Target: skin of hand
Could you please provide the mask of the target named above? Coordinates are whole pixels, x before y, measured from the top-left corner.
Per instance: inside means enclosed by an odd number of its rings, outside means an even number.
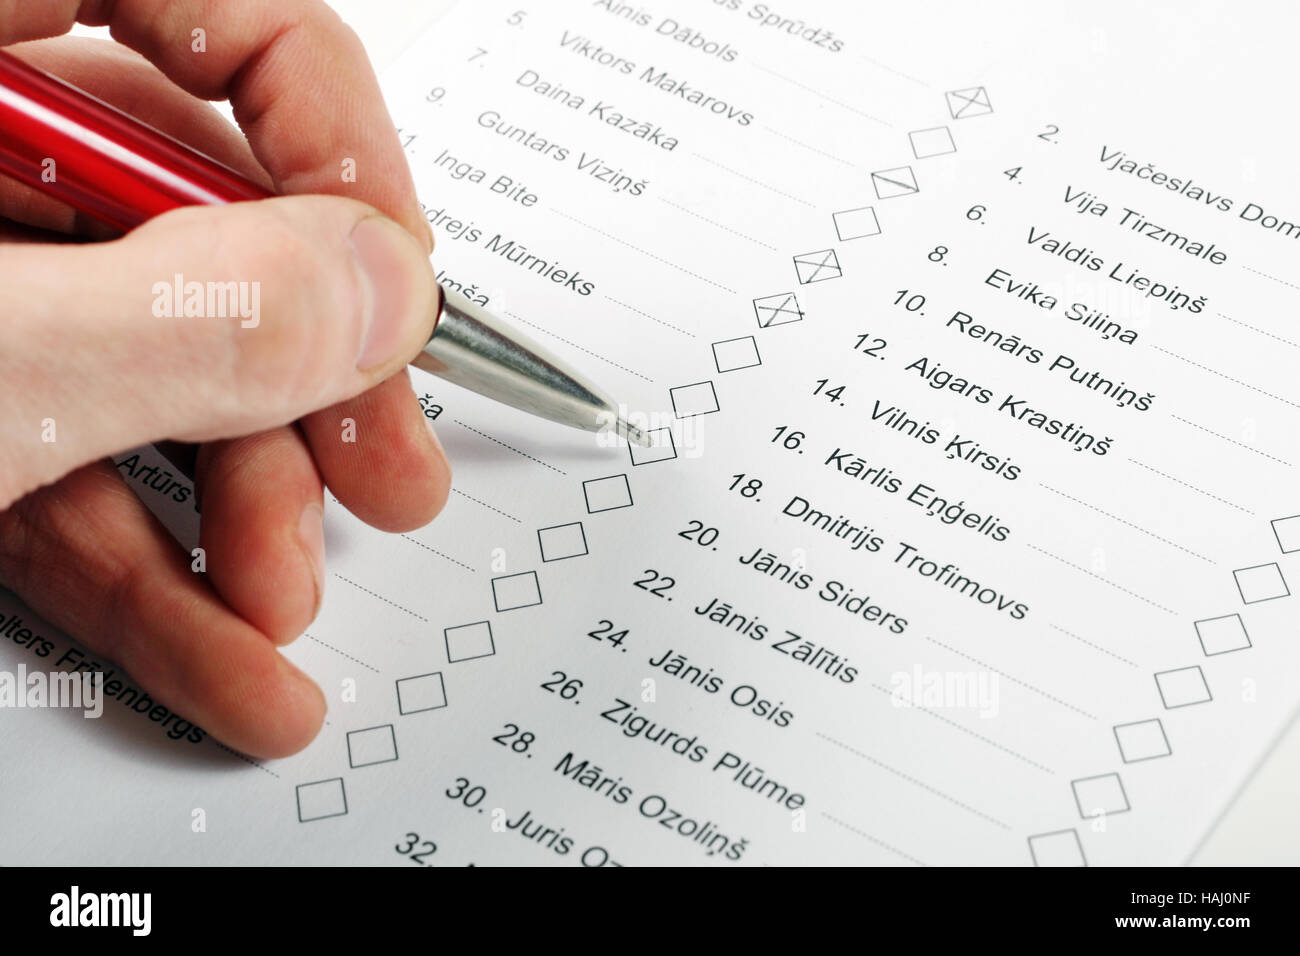
[[[0,356],[0,583],[94,654],[120,664],[149,695],[243,753],[266,758],[294,754],[316,737],[327,707],[320,688],[276,649],[303,632],[319,609],[324,583],[323,487],[368,524],[393,533],[423,526],[443,508],[451,484],[447,458],[418,406],[404,367],[432,332],[438,295],[429,259],[433,244],[397,135],[359,40],[324,3],[297,0],[0,0],[0,46],[245,174],[286,198],[173,211],[111,241],[79,242],[94,231],[70,207],[0,176],[0,308],[5,334]],[[141,504],[107,456],[164,438],[197,444],[196,473],[206,574],[191,571],[191,558]],[[245,328],[239,318],[157,318],[153,286],[178,274],[197,281],[260,283],[260,322]],[[110,27],[114,42],[61,37],[76,23]],[[205,101],[229,98],[243,136]],[[55,441],[43,440],[46,421],[53,420]],[[345,441],[346,418],[352,420],[355,440]]]

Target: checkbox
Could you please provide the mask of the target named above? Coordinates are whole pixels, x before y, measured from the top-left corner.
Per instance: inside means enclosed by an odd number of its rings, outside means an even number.
[[[535,570],[493,578],[491,582],[496,610],[500,612],[538,605],[542,603],[538,579]]]
[[[393,725],[387,724],[366,729],[348,732],[347,741],[349,764],[353,769],[381,763],[396,761],[398,758]]]
[[[396,680],[396,689],[400,714],[406,715],[444,708],[448,705],[442,672],[434,672]]]
[[[1125,812],[1131,809],[1119,775],[1115,772],[1071,781],[1071,785],[1081,817],[1087,819]]]
[[[804,317],[796,297],[793,293],[781,293],[776,295],[757,298],[752,300],[759,328],[767,328],[801,321]]]
[[[723,373],[758,366],[762,364],[755,338],[751,336],[744,337],[713,343],[712,348],[718,373]]]
[[[1193,622],[1204,654],[1210,656],[1250,648],[1252,644],[1240,615],[1234,614]]]
[[[583,526],[580,521],[567,524],[545,528],[538,531],[539,546],[543,562],[557,561],[589,554]]]
[[[671,432],[668,428],[662,428],[647,431],[646,434],[652,444],[647,447],[632,444],[628,444],[632,465],[637,466],[669,460],[676,459],[676,451]]]
[[[1157,718],[1114,726],[1113,730],[1124,762],[1131,763],[1168,756],[1172,752],[1161,721]]]
[[[872,182],[879,199],[883,200],[913,194],[920,192],[911,166],[905,166],[871,173]]]
[[[595,513],[629,507],[634,503],[626,473],[602,478],[583,481],[584,497],[588,513]]]
[[[444,638],[449,663],[457,662],[491,656],[495,654],[495,650],[491,626],[487,620],[473,623],[451,627],[444,629]]]
[[[951,91],[945,94],[950,114],[955,119],[961,119],[988,114],[993,112],[988,94],[983,86]]]
[[[914,155],[918,159],[922,159],[956,152],[956,147],[953,141],[949,128],[945,126],[909,132],[909,137]]]
[[[794,256],[793,260],[799,284],[807,284],[842,277],[842,271],[835,249],[828,249]]]
[[[1300,515],[1271,520],[1271,524],[1280,548],[1283,553],[1293,553],[1300,550]]]
[[[348,812],[343,778],[337,777],[296,786],[296,796],[299,821],[304,823],[326,818],[344,815]]]
[[[868,206],[847,210],[833,213],[833,221],[839,240],[844,241],[873,236],[880,234],[881,230],[874,207]]]
[[[690,385],[671,388],[670,395],[675,415],[678,419],[713,413],[719,411],[719,405],[712,381],[706,381]]]
[[[1291,594],[1277,562],[1232,571],[1244,604],[1251,604],[1286,597]]]
[[[1070,829],[1030,836],[1027,840],[1035,867],[1082,867],[1087,865],[1076,830]]]
[[[1172,709],[1212,701],[1212,696],[1200,666],[1192,666],[1158,673],[1154,675],[1162,701],[1166,709]]]

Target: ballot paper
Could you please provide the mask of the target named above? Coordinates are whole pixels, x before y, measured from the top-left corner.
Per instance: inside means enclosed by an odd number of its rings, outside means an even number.
[[[435,523],[406,535],[381,534],[327,501],[328,592],[318,621],[285,652],[324,688],[330,711],[319,739],[291,759],[260,761],[229,751],[199,727],[154,716],[147,696],[115,673],[102,718],[24,708],[3,715],[6,861],[456,865],[1162,865],[1185,861],[1290,718],[1300,694],[1300,432],[1297,136],[1286,107],[1296,12],[1247,5],[758,3],[749,0],[462,3],[384,76],[385,91],[438,242],[438,277],[599,380],[653,438],[650,448],[554,426],[417,372],[414,387],[455,468],[452,498]],[[83,660],[110,670],[7,596],[0,606],[0,669],[68,670]],[[146,448],[117,459],[122,475],[191,545],[198,518]]]

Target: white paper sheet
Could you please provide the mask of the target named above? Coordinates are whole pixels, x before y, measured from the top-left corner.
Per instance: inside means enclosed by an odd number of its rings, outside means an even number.
[[[699,2],[462,4],[384,78],[437,239],[439,273],[601,380],[660,441],[648,454],[548,425],[416,373],[416,386],[456,468],[447,511],[427,529],[395,537],[368,529],[329,503],[329,590],[320,619],[286,652],[320,682],[331,702],[327,727],[304,754],[262,764],[167,732],[115,699],[98,722],[65,712],[10,710],[2,736],[5,857],[26,862],[279,862],[419,865],[888,864],[1106,865],[1183,862],[1290,715],[1297,701],[1300,516],[1295,247],[1300,207],[1289,172],[1297,138],[1284,110],[1294,12],[1209,4],[1177,7]],[[0,669],[48,668],[74,646],[7,597],[0,601]],[[190,540],[195,515],[141,491]],[[13,638],[23,627],[51,643],[48,658]]]

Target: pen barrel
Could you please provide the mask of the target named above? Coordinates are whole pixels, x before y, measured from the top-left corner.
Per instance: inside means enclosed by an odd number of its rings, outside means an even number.
[[[124,232],[157,215],[181,206],[218,204],[266,198],[273,194],[240,174],[101,101],[0,50],[0,171],[64,202],[95,219]]]

